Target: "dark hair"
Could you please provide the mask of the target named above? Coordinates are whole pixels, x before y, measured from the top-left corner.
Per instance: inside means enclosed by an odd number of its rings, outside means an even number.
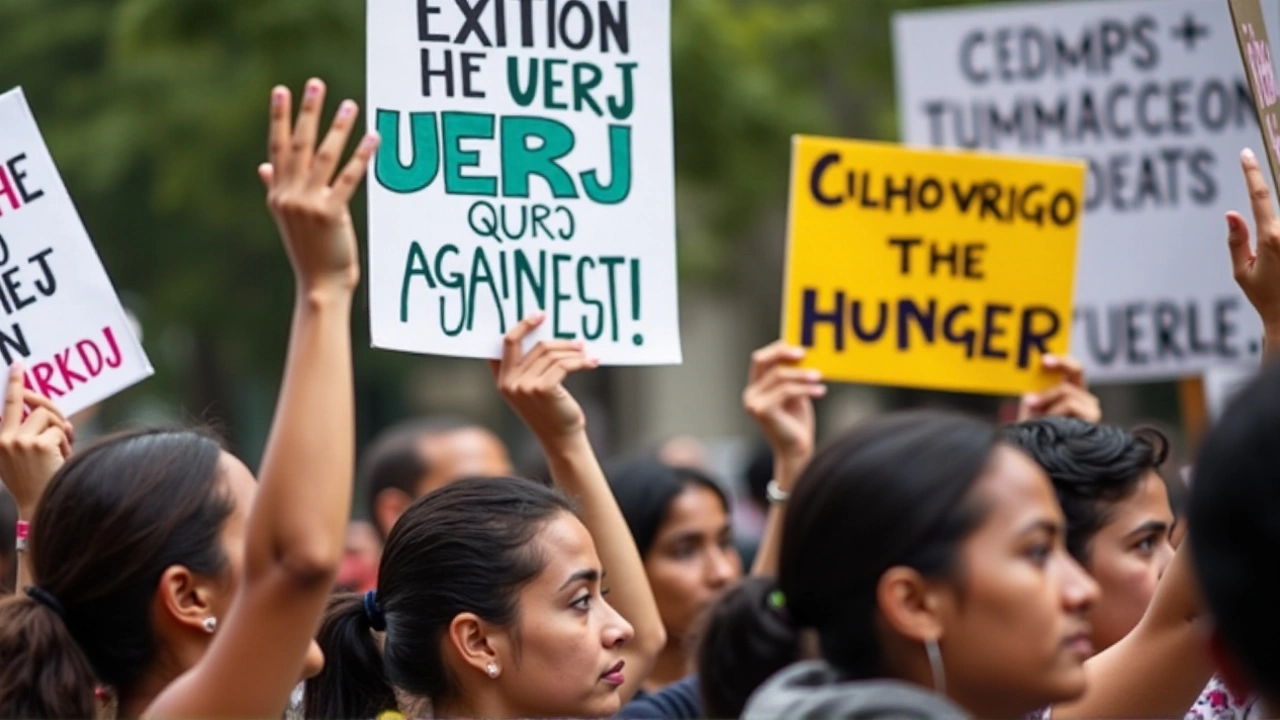
[[[767,491],[768,483],[774,479],[774,456],[770,446],[761,442],[751,457],[745,469],[744,474],[750,497],[758,506],[767,507],[769,503]]]
[[[730,505],[725,492],[715,480],[705,473],[693,468],[669,466],[654,458],[643,456],[612,464],[607,474],[611,489],[625,519],[641,556],[647,555],[668,515],[669,507],[674,498],[691,486],[706,488],[715,493],[728,513]]]
[[[32,524],[30,562],[39,587],[60,609],[23,594],[0,604],[0,717],[90,717],[96,715],[94,684],[99,681],[114,688],[123,700],[128,698],[156,658],[160,647],[152,625],[152,599],[164,570],[179,564],[198,574],[215,577],[226,570],[226,558],[219,535],[234,506],[230,495],[219,481],[220,444],[208,435],[191,431],[138,431],[106,438],[72,456],[49,483]]]
[[[930,578],[959,579],[957,559],[960,544],[980,525],[988,510],[971,493],[987,466],[998,441],[997,429],[982,421],[933,410],[882,415],[859,425],[819,451],[797,481],[786,510],[777,582],[793,634],[804,628],[816,630],[823,658],[851,680],[884,676],[878,627],[876,589],[881,576],[892,567],[907,566]],[[783,636],[776,609],[757,600],[776,589],[767,585],[722,598],[706,631],[707,645],[699,650],[699,673],[717,683],[728,672],[719,664],[731,662],[744,677],[764,678],[796,660],[797,640]],[[713,699],[727,710],[745,703],[750,690],[745,683],[723,683]],[[731,611],[740,608],[746,619]]]
[[[13,591],[16,580],[16,561],[15,534],[8,530],[14,528],[18,519],[16,503],[10,494],[0,487],[0,596],[9,594]]]
[[[1053,417],[1027,421],[1008,426],[1002,430],[1005,441],[1027,453],[1050,477],[1067,522],[1066,548],[1078,562],[1087,567],[1091,542],[1098,531],[1110,521],[1116,505],[1132,496],[1150,473],[1157,472],[1167,458],[1169,450],[1167,438],[1155,428],[1140,428],[1131,432],[1115,426],[1091,423],[1072,418]]]
[[[366,489],[369,513],[374,513],[376,499],[384,491],[390,489],[399,490],[411,498],[418,498],[422,481],[431,469],[428,461],[419,448],[419,444],[424,438],[476,427],[473,423],[450,417],[432,417],[405,420],[384,430],[375,438],[362,458],[358,474],[360,485]],[[374,524],[380,535],[385,531],[376,523],[376,515]]]
[[[761,657],[798,658],[800,651],[799,638],[785,607],[785,602],[772,577],[750,576],[729,590],[708,610],[696,655],[703,718],[741,718],[748,698],[777,668],[754,661]]]
[[[1275,653],[1280,644],[1280,622],[1275,615],[1275,598],[1280,595],[1280,574],[1276,570],[1276,557],[1280,550],[1280,485],[1276,478],[1280,455],[1280,364],[1273,364],[1236,397],[1203,442],[1195,468],[1188,513],[1188,536],[1198,581],[1223,643],[1268,704],[1280,701],[1280,657]]]
[[[556,491],[532,481],[512,478],[475,478],[454,483],[420,498],[404,513],[391,532],[381,560],[376,598],[386,630],[380,658],[371,620],[362,597],[347,595],[331,603],[318,636],[327,661],[321,674],[307,682],[305,705],[307,717],[328,718],[373,717],[384,711],[396,709],[394,689],[435,702],[454,699],[458,687],[444,663],[440,645],[450,623],[459,613],[470,612],[495,625],[508,626],[517,620],[516,592],[540,573],[545,563],[534,540],[540,530],[559,513],[573,513],[571,503]]]

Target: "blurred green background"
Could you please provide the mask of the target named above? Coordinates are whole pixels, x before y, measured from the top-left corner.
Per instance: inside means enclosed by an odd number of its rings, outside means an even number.
[[[158,374],[103,407],[99,427],[125,422],[214,422],[252,465],[259,455],[279,379],[292,294],[291,277],[254,170],[264,158],[268,91],[277,82],[297,89],[311,75],[328,81],[330,109],[343,97],[364,99],[365,3],[355,0],[0,0],[0,89],[23,86],[60,169],[115,284],[144,327],[144,342]],[[800,131],[896,139],[890,17],[898,9],[971,3],[912,0],[672,0],[681,302],[693,317],[683,324],[686,353],[701,358],[683,368],[605,370],[575,381],[605,451],[632,449],[678,432],[712,437],[749,436],[750,428],[736,404],[750,349],[777,336],[789,136]],[[483,363],[378,352],[368,347],[367,305],[362,297],[355,314],[360,439],[409,413],[448,411],[488,423],[519,446],[519,429],[497,400]],[[1119,420],[1138,414],[1171,421],[1177,418],[1174,386],[1163,383],[1115,393]],[[942,402],[995,412],[996,400],[845,389],[878,406]],[[718,374],[719,389],[704,397],[682,397],[679,388],[711,386],[700,379]],[[654,407],[651,382],[669,382],[665,407]],[[357,228],[364,228],[362,192],[356,202]],[[856,412],[825,412],[832,425]]]

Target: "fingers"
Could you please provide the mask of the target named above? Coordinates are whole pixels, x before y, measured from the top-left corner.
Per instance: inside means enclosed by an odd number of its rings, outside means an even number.
[[[1064,383],[1037,394],[1029,394],[1023,397],[1020,410],[1020,421],[1036,417],[1074,417],[1091,422],[1101,421],[1101,407],[1097,397],[1080,387]]]
[[[520,362],[523,356],[523,341],[534,330],[541,325],[545,318],[545,312],[536,312],[523,320],[504,336],[501,368],[503,372],[508,373],[514,370]]]
[[[290,160],[291,126],[291,95],[289,90],[281,85],[272,89],[268,150],[269,165],[274,168],[284,168]],[[270,183],[270,179],[264,175],[260,166],[259,173],[264,181]]]
[[[805,380],[790,380],[779,383],[768,390],[751,396],[746,403],[746,407],[749,413],[755,417],[759,417],[773,411],[791,400],[802,399],[817,399],[825,396],[828,388],[823,384]]]
[[[259,177],[268,191],[271,189],[274,181],[274,170],[271,163],[263,163],[258,166],[257,171]]]
[[[308,182],[314,187],[328,186],[345,148],[358,112],[358,105],[353,100],[344,100],[340,105],[328,132],[316,151]]]
[[[1241,154],[1241,163],[1244,171],[1247,189],[1250,197],[1255,224],[1261,241],[1264,229],[1270,227],[1273,220],[1273,214],[1271,194],[1270,190],[1258,159],[1251,149],[1245,149]]]
[[[3,418],[0,418],[0,435],[9,436],[15,434],[23,419],[24,384],[24,369],[21,363],[14,363],[10,368],[7,383],[3,414]]]
[[[276,169],[284,174],[281,180],[305,179],[301,175],[308,172],[312,161],[325,93],[325,85],[320,79],[312,78],[306,85],[297,120],[290,143],[289,156],[284,164],[273,164]]]
[[[36,437],[36,444],[43,447],[57,447],[63,460],[69,459],[71,452],[71,440],[59,425],[53,425],[46,429]]]
[[[366,176],[368,167],[372,157],[380,142],[379,136],[375,133],[369,133],[363,139],[333,184],[332,189],[335,199],[345,204],[349,202],[359,184]]]
[[[1233,275],[1237,281],[1245,279],[1253,262],[1255,256],[1250,245],[1248,224],[1244,220],[1237,212],[1232,211],[1225,214],[1228,226],[1228,244],[1232,263]]]
[[[757,351],[752,354],[749,382],[754,383],[764,376],[772,366],[785,362],[792,363],[800,361],[804,356],[804,349],[788,345],[785,341],[779,340]]]
[[[1076,358],[1068,356],[1044,355],[1042,359],[1043,366],[1047,369],[1063,372],[1063,382],[1080,388],[1085,388],[1086,384],[1083,366]]]

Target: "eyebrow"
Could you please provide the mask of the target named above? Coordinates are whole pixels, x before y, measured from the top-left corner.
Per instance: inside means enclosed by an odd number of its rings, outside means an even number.
[[[592,583],[602,580],[605,574],[595,569],[584,569],[578,571],[571,575],[559,589],[562,590],[577,582],[584,581]]]
[[[1025,527],[1019,534],[1026,535],[1039,531],[1047,532],[1052,538],[1057,536],[1062,532],[1060,524],[1048,519],[1039,519]]]
[[[1142,525],[1126,534],[1126,539],[1150,533],[1156,533],[1161,535],[1165,535],[1171,530],[1171,526],[1166,522],[1158,520],[1152,520],[1142,524]]]

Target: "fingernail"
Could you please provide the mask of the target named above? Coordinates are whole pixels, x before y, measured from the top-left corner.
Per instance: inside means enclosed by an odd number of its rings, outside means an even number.
[[[349,118],[355,113],[356,107],[355,103],[350,100],[344,100],[339,109],[338,116],[345,118]]]
[[[821,372],[814,370],[812,370],[805,373],[805,378],[810,381],[816,382],[821,380]]]
[[[544,311],[537,311],[531,315],[531,320],[535,322],[540,322],[545,319],[546,315]]]
[[[1034,394],[1028,394],[1024,396],[1024,400],[1027,404],[1032,405],[1038,405],[1040,400],[1038,395]]]
[[[319,93],[321,85],[319,79],[313,79],[308,81],[306,88],[306,97],[313,98]]]
[[[826,385],[820,385],[815,388],[815,394],[819,396],[826,396],[828,389]]]
[[[797,348],[793,347],[787,349],[787,354],[792,357],[802,357],[806,352],[801,348]]]
[[[370,132],[372,133],[367,133],[362,141],[362,147],[367,150],[371,150],[378,145],[380,138],[377,133]]]
[[[277,87],[273,89],[271,96],[271,103],[273,108],[279,108],[283,103],[284,97],[285,97],[283,88]]]
[[[585,346],[585,342],[581,340],[577,340],[573,342],[572,347],[576,350],[582,350]]]
[[[1225,217],[1230,230],[1235,231],[1239,229],[1239,222],[1235,216],[1229,214]]]
[[[1241,159],[1247,161],[1255,161],[1256,157],[1253,151],[1249,148],[1244,148],[1241,153]]]
[[[1047,354],[1042,357],[1042,362],[1047,365],[1053,365],[1058,364],[1059,360],[1055,355]]]
[[[11,366],[11,373],[18,375],[23,375],[25,372],[25,368],[24,364],[20,361],[15,361]]]

